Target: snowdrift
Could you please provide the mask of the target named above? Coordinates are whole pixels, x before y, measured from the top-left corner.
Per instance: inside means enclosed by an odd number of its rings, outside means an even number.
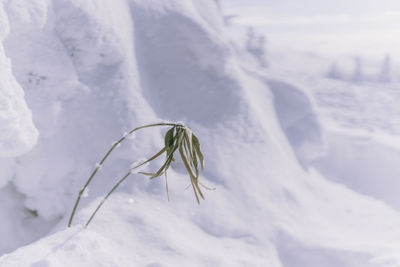
[[[15,0],[0,4],[0,78],[0,128],[0,151],[5,158],[1,160],[0,200],[1,266],[148,266],[294,266],[399,266],[399,214],[387,205],[324,178],[309,164],[324,151],[324,137],[313,104],[301,90],[245,61],[226,35],[223,17],[216,1],[207,0],[127,1],[87,0],[31,1]],[[208,186],[217,187],[216,191],[206,191],[206,200],[197,206],[191,191],[184,189],[189,182],[182,167],[177,163],[169,173],[171,202],[167,203],[163,180],[149,181],[139,174],[135,175],[107,201],[87,230],[81,227],[104,194],[134,161],[152,155],[162,143],[162,130],[144,130],[114,153],[95,180],[82,204],[72,228],[66,229],[66,223],[78,191],[94,167],[113,142],[133,127],[161,120],[182,121],[191,127],[200,139],[206,158],[206,169],[201,178]],[[158,167],[150,164],[149,171]],[[313,127],[308,131],[302,125]]]

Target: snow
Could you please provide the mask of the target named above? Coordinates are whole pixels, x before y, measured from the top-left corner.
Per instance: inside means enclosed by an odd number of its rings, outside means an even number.
[[[398,28],[400,15],[398,11],[400,7],[399,1],[393,0],[387,0],[379,4],[374,0],[341,0],[335,1],[319,0],[284,1],[262,0],[231,0],[221,2],[227,14],[231,16],[230,22],[242,28],[253,27],[266,36],[271,46],[290,48],[305,52],[317,53],[336,58],[340,55],[344,54],[356,56],[361,54],[380,58],[383,54],[388,53],[399,56],[398,47],[400,43],[399,32]]]
[[[10,60],[6,55],[4,50],[4,46],[1,43],[0,48],[0,157],[13,157],[18,156],[27,152],[36,144],[38,136],[37,130],[32,120],[32,115],[24,98],[24,91],[18,83],[12,73],[12,66]],[[8,21],[3,6],[0,6],[0,24],[1,28],[0,33],[0,43],[5,39],[9,32]],[[4,185],[8,180],[0,180],[0,185]]]
[[[259,34],[254,33],[250,47],[233,40],[217,0],[166,1],[120,0],[58,0],[13,0],[0,3],[0,218],[0,266],[148,266],[269,266],[273,267],[400,266],[399,199],[397,195],[400,154],[396,79],[392,60],[385,58],[381,64],[361,58],[337,58],[336,71],[344,75],[326,75],[334,62],[325,56],[288,50],[270,50]],[[171,164],[168,174],[170,203],[165,196],[165,181],[161,179],[150,180],[138,173],[133,173],[107,200],[87,228],[82,227],[105,195],[128,170],[131,164],[156,153],[164,143],[163,136],[168,127],[146,128],[128,136],[129,130],[142,125],[160,121],[177,122],[187,125],[199,139],[208,166],[198,179],[215,190],[204,190],[205,200],[198,206],[191,190],[185,190],[190,181],[180,161]],[[90,185],[90,194],[85,192],[71,228],[65,227],[79,191],[112,144],[121,137],[128,137],[106,160]],[[149,173],[158,169],[161,159],[144,166]]]

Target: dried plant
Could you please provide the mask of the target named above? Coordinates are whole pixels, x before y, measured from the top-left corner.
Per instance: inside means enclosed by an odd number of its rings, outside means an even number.
[[[154,173],[138,172],[148,176],[152,179],[159,177],[164,174],[166,179],[166,188],[168,199],[169,199],[167,176],[167,171],[171,163],[175,161],[174,156],[175,152],[178,151],[185,168],[189,175],[192,188],[193,188],[197,202],[200,203],[200,198],[204,199],[204,196],[200,188],[200,185],[207,189],[212,190],[199,182],[199,166],[202,171],[204,168],[204,157],[200,148],[200,144],[198,139],[189,128],[181,124],[165,123],[158,123],[139,127],[132,130],[115,143],[113,145],[98,164],[83,187],[80,191],[69,220],[68,227],[70,227],[77,208],[81,198],[87,190],[88,186],[97,172],[114,149],[122,142],[136,131],[145,128],[159,126],[172,126],[166,133],[164,139],[164,147],[157,153],[147,160],[132,168],[119,180],[103,199],[97,207],[85,225],[87,227],[97,212],[106,200],[118,187],[122,182],[132,174],[133,170],[156,159],[165,153],[165,160],[161,167]]]

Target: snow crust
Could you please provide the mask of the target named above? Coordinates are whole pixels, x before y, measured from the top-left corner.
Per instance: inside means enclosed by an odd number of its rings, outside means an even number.
[[[352,177],[369,177],[368,189],[335,171],[335,163],[343,165],[343,149],[350,150],[344,154],[359,153],[359,147],[345,137],[333,133],[335,129],[347,134],[348,127],[340,127],[346,120],[337,117],[338,109],[322,104],[325,96],[319,90],[325,86],[348,85],[347,81],[337,81],[323,77],[314,80],[292,76],[288,79],[278,70],[271,70],[249,58],[253,56],[230,41],[219,4],[211,0],[166,1],[46,0],[14,0],[0,3],[0,152],[5,158],[0,161],[0,208],[1,219],[0,266],[148,266],[269,266],[273,267],[400,266],[399,217],[397,200],[383,197],[387,191],[374,190],[376,177],[351,163],[358,162],[358,156],[352,156],[347,168],[360,171]],[[166,129],[145,129],[123,143],[102,166],[79,210],[72,228],[66,229],[67,220],[78,192],[102,156],[116,140],[138,125],[164,120],[185,122],[199,138],[206,158],[206,169],[200,179],[217,190],[205,192],[206,200],[197,206],[191,191],[183,189],[190,183],[180,164],[173,165],[168,177],[171,202],[166,201],[164,180],[149,181],[140,174],[134,174],[104,205],[87,230],[82,227],[103,196],[135,161],[154,154],[163,142],[162,135]],[[371,150],[390,156],[378,141]],[[145,168],[152,170],[158,166],[153,163]],[[367,165],[375,160],[365,157]]]

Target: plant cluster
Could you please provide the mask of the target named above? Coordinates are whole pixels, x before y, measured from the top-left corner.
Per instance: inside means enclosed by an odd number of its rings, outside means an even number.
[[[111,147],[98,164],[80,191],[76,201],[67,226],[70,227],[81,198],[85,194],[90,183],[98,171],[102,166],[112,151],[137,130],[151,127],[162,126],[171,126],[164,136],[164,147],[157,153],[145,161],[136,166],[132,167],[114,186],[103,199],[97,207],[85,225],[86,228],[105,201],[118,187],[121,183],[133,173],[133,170],[156,159],[165,153],[165,161],[158,170],[154,173],[138,172],[148,176],[152,179],[159,177],[164,174],[166,179],[166,189],[168,198],[169,200],[167,176],[167,171],[171,163],[175,161],[174,155],[177,150],[189,176],[191,185],[194,191],[194,194],[198,203],[200,203],[200,198],[204,199],[204,196],[200,188],[200,185],[207,189],[211,190],[199,182],[199,169],[204,170],[204,157],[200,148],[200,143],[198,139],[193,133],[191,129],[181,124],[167,123],[156,123],[138,127],[132,130],[116,142]]]

